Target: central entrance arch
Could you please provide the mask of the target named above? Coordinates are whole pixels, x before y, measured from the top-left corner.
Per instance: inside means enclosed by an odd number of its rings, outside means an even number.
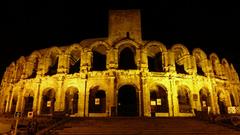
[[[118,91],[118,101],[117,110],[118,116],[138,116],[139,112],[138,114],[138,98],[135,87],[131,85],[125,85],[121,87],[120,87]]]

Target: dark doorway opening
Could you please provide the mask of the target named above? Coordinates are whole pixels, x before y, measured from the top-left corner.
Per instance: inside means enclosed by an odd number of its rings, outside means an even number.
[[[123,86],[119,89],[118,94],[118,109],[117,107],[118,116],[138,116],[138,98],[136,92],[135,87],[130,85],[127,85]]]
[[[135,56],[134,52],[129,48],[127,47],[123,49],[120,54],[119,63],[119,69],[127,70],[128,69],[137,69],[137,66],[135,62]]]
[[[33,106],[33,102],[34,98],[31,96],[27,96],[29,97],[24,97],[25,102],[24,109],[24,115],[27,116],[28,112],[34,111],[32,110]]]
[[[106,70],[106,55],[100,53],[96,51],[93,51],[93,58],[92,67],[92,71],[101,71]]]

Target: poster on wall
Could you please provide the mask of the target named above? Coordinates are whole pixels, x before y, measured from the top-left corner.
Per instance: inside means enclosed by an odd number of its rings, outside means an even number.
[[[154,106],[156,105],[156,101],[151,101],[151,105]]]
[[[232,106],[233,107],[228,107],[228,114],[236,114],[236,107]]]
[[[202,101],[203,108],[204,107],[208,106],[206,105],[206,101]]]
[[[161,105],[161,99],[157,99],[157,105]]]
[[[100,105],[100,98],[95,98],[95,105]]]
[[[51,101],[47,101],[47,107],[51,107]]]

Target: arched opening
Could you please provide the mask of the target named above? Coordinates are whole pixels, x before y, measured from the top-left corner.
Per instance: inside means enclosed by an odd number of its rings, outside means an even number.
[[[155,56],[148,55],[148,67],[150,72],[162,72],[163,71],[162,60],[162,53],[160,52],[157,53],[153,55]]]
[[[190,102],[190,97],[187,89],[182,87],[182,89],[181,87],[178,91],[178,98],[179,108],[179,112],[184,113],[190,113],[192,112],[191,108],[192,110]]]
[[[120,53],[119,60],[119,64],[118,68],[121,69],[127,70],[128,69],[137,69],[137,67],[135,61],[135,57],[134,50],[128,47],[124,48]]]
[[[49,60],[50,60],[48,67],[48,71],[44,74],[46,75],[50,75],[51,76],[56,74],[57,73],[58,65],[59,57],[55,54],[54,56],[53,52],[50,56]]]
[[[202,69],[201,67],[197,66],[197,74],[202,76],[206,75],[205,74]]]
[[[218,95],[218,103],[220,114],[227,114],[227,108],[225,102],[225,94],[224,96],[223,92],[219,92]]]
[[[79,98],[78,93],[78,89],[73,87],[72,87],[68,88],[68,89],[65,94],[65,113],[69,114],[73,114],[78,113],[78,96]]]
[[[138,116],[138,98],[136,92],[135,87],[131,85],[125,85],[121,87],[118,91],[118,104],[117,108],[118,116]]]
[[[34,111],[33,110],[33,100],[34,100],[33,96],[32,96],[28,95],[30,96],[24,97],[24,106],[23,115],[26,116],[27,116],[28,112]]]
[[[106,57],[107,53],[106,49],[107,50],[105,46],[101,45],[98,46],[92,49],[92,71],[101,71],[106,70]]]
[[[232,106],[236,106],[233,94],[231,92],[230,97]]]
[[[181,65],[176,62],[175,63],[176,72],[182,74],[189,74],[185,71],[183,63],[182,65]]]
[[[39,61],[37,57],[33,63],[32,73],[31,74],[28,78],[35,78],[37,74],[38,63]]]
[[[55,111],[54,110],[55,99],[56,101],[55,96],[55,91],[52,89],[48,89],[50,90],[46,90],[43,92],[42,99],[41,113],[44,114],[51,114]]]
[[[10,113],[13,114],[16,112],[16,109],[18,97],[15,95],[12,100],[11,110]]]
[[[94,88],[90,90],[89,101],[89,113],[105,113],[106,111],[106,94],[104,90],[99,90],[95,88]]]
[[[72,51],[71,52],[69,58],[69,65],[70,63],[69,68],[69,74],[79,73],[78,72],[80,71],[80,67],[81,59],[80,60],[81,54],[79,50],[74,50]]]
[[[209,91],[206,89],[202,89],[199,91],[200,99],[200,100],[202,111],[208,111],[208,105],[209,107],[211,102],[209,101],[211,100]]]
[[[150,90],[150,94],[151,108],[151,112],[169,112],[168,101],[168,96],[165,89],[159,86],[157,86],[157,89]]]

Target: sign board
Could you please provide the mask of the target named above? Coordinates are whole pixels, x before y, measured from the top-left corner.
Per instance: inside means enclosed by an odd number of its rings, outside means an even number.
[[[33,112],[28,112],[28,118],[33,118]]]
[[[151,105],[154,106],[156,105],[156,101],[151,101]]]
[[[157,105],[161,105],[161,99],[157,99]]]
[[[21,112],[15,112],[14,117],[20,117],[21,116]]]
[[[235,107],[231,106],[233,107],[228,107],[228,114],[236,114],[236,107]]]
[[[51,107],[51,101],[47,101],[47,107]]]
[[[203,108],[204,107],[208,106],[206,105],[206,101],[202,101]]]
[[[194,101],[198,101],[198,95],[197,94],[193,94],[193,99]]]
[[[236,113],[239,114],[240,114],[240,106],[236,107]]]
[[[100,105],[100,98],[95,98],[95,105]]]

